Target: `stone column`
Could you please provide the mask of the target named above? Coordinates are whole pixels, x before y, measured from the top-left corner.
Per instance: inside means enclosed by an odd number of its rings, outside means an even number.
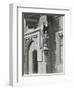
[[[24,70],[25,74],[28,74],[28,68],[29,70],[28,65],[28,50],[26,46],[25,49],[26,47],[25,52],[25,53],[24,57],[25,55],[24,59],[25,61],[24,66]]]
[[[56,35],[56,68],[57,72],[61,72],[63,69],[62,64],[63,66],[62,59],[62,49],[64,48],[61,48],[61,40],[63,40],[59,37],[63,37],[59,35],[63,35],[62,34],[61,30],[60,32],[57,32]]]
[[[48,55],[49,50],[48,45],[48,38],[49,38],[46,30],[44,35],[43,42],[43,65],[44,73],[48,72],[47,71],[47,67]]]
[[[43,57],[42,68],[42,72],[45,73],[46,73],[46,57],[44,51],[43,51],[42,55],[43,53]]]

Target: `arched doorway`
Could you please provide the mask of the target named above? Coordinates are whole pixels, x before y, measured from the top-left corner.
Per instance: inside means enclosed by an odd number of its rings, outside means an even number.
[[[30,70],[31,66],[30,68],[31,64],[28,62],[32,62],[31,61],[29,57],[30,56],[29,53],[30,47],[33,41],[34,40],[30,39],[25,42],[24,51],[24,73],[26,74],[30,74],[28,73],[32,70]]]
[[[28,51],[28,70],[29,74],[37,73],[38,72],[38,68],[37,57],[37,47],[36,40],[34,40],[30,45]]]
[[[37,50],[35,50],[32,52],[33,64],[33,73],[38,73],[38,68],[37,55]]]

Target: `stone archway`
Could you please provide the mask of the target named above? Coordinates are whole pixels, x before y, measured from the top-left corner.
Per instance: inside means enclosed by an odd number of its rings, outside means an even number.
[[[38,50],[38,39],[37,36],[39,35],[34,33],[33,35],[28,35],[30,36],[27,35],[25,36],[24,41],[24,74],[33,74],[33,63],[32,52],[35,50],[39,51]]]
[[[31,74],[36,73],[34,69],[35,68],[37,67],[34,67],[35,63],[34,64],[35,59],[36,61],[38,60],[33,57],[35,54],[36,56],[37,59],[37,52],[36,55],[34,51],[34,50],[38,50],[37,49],[36,41],[33,41],[29,47],[28,51],[28,55],[29,65],[29,74]]]
[[[24,52],[24,72],[25,74],[29,74],[29,50],[31,43],[32,45],[33,40],[31,39],[27,40],[25,40],[25,45],[24,49],[25,47]]]

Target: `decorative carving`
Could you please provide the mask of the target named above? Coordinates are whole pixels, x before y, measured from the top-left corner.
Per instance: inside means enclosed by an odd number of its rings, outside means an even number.
[[[24,45],[25,49],[25,50],[29,48],[30,41],[31,43],[35,37],[36,38],[39,36],[37,34],[29,37],[27,37],[24,39],[24,43],[25,47]]]

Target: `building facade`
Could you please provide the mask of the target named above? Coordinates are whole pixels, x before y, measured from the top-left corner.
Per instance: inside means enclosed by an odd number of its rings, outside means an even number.
[[[23,70],[23,74],[37,74],[54,73],[58,73],[63,72],[63,17],[65,16],[61,15],[45,15],[37,14],[39,15],[35,14],[23,14],[24,16],[24,53]]]

